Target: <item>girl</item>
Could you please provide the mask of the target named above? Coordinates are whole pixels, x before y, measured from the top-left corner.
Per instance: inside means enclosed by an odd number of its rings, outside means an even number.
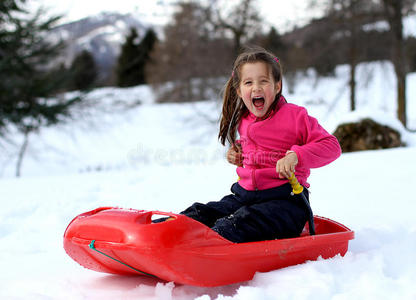
[[[232,194],[224,197],[221,201],[204,204],[195,203],[182,213],[208,226],[229,240],[237,243],[299,236],[309,216],[309,208],[299,195],[291,194],[292,189],[287,179],[296,168],[296,175],[302,186],[309,187],[307,179],[310,174],[310,169],[324,166],[340,156],[341,150],[337,139],[322,128],[315,118],[311,117],[303,107],[287,103],[282,94],[282,73],[279,59],[263,49],[256,48],[242,53],[235,61],[232,74],[225,87],[220,125],[219,138],[224,146],[227,140],[231,145],[226,157],[230,163],[237,165],[238,182],[233,184],[231,188]],[[308,200],[308,191],[304,188],[304,195]],[[240,138],[236,140],[237,130]]]

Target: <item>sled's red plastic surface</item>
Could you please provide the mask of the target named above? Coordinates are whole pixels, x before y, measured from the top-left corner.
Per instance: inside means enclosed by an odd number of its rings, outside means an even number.
[[[68,255],[84,267],[97,271],[123,275],[140,274],[137,270],[153,275],[163,280],[199,286],[215,286],[250,280],[256,272],[265,272],[319,258],[329,258],[339,254],[343,256],[347,252],[349,240],[354,239],[354,232],[341,224],[326,218],[314,216],[316,235],[310,236],[306,225],[301,237],[296,238],[236,244],[225,239],[206,226],[185,216],[171,213],[105,207],[81,214],[72,220],[64,234],[64,247]],[[158,223],[152,223],[152,217],[170,216],[173,220]],[[90,248],[92,240],[95,250]],[[107,255],[120,261],[119,262],[106,256]]]

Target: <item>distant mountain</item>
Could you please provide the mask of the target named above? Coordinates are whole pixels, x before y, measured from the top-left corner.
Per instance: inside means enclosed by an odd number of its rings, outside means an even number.
[[[140,37],[144,35],[146,29],[151,26],[148,24],[144,24],[131,14],[110,13],[106,12],[100,14],[57,26],[52,31],[51,39],[56,40],[63,40],[67,45],[66,49],[56,63],[63,63],[68,67],[72,62],[75,56],[83,50],[87,50],[91,52],[94,57],[99,70],[99,80],[104,81],[111,77],[112,71],[120,51],[120,47],[125,40],[126,35],[128,34],[131,27],[135,27]]]

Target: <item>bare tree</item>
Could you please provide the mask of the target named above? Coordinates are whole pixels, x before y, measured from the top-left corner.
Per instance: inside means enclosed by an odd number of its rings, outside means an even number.
[[[261,19],[258,11],[256,7],[256,0],[242,0],[230,7],[226,7],[226,3],[223,1],[216,0],[212,0],[209,7],[207,9],[207,16],[210,23],[214,26],[215,30],[224,31],[231,33],[234,45],[234,54],[237,55],[241,49],[241,46],[258,32],[260,31],[261,25]],[[230,4],[229,0],[227,4]]]
[[[327,30],[333,34],[329,39],[329,43],[333,45],[333,52],[342,53],[350,67],[350,78],[349,82],[350,96],[350,109],[355,111],[356,105],[356,70],[358,63],[364,59],[366,44],[369,44],[366,34],[363,34],[363,25],[375,22],[381,19],[379,5],[373,1],[363,0],[327,0],[326,2],[322,2],[318,5],[323,5],[327,27],[332,27]],[[313,6],[317,5],[317,1],[312,1]]]
[[[397,88],[398,118],[406,128],[407,123],[406,112],[406,75],[408,71],[406,67],[405,46],[405,41],[403,33],[403,17],[414,11],[416,0],[382,0],[384,7],[384,14],[390,26],[390,31],[393,40],[392,47],[392,62],[393,62],[397,80]]]
[[[159,101],[191,101],[217,97],[223,85],[224,80],[219,77],[228,75],[232,67],[233,58],[240,50],[242,44],[250,40],[260,28],[260,20],[257,10],[254,5],[255,0],[243,0],[236,2],[212,0],[209,6],[203,6],[199,1],[181,1],[177,3],[177,10],[171,23],[164,28],[164,36],[156,46],[151,56],[152,63],[147,66],[147,76],[158,96]],[[163,84],[169,81],[169,85]]]
[[[212,85],[219,91],[220,87],[215,82],[214,78],[225,75],[231,69],[232,57],[232,45],[227,38],[213,30],[212,26],[206,21],[206,9],[194,2],[183,2],[178,4],[178,9],[173,17],[173,21],[164,28],[164,39],[157,43],[151,57],[151,62],[147,68],[147,76],[155,89],[160,101],[192,101],[209,97],[208,92]],[[165,82],[171,82],[167,86]]]

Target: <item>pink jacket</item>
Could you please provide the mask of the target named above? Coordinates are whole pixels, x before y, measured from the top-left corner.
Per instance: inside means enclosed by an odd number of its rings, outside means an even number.
[[[307,180],[310,174],[310,168],[318,168],[330,163],[340,156],[341,148],[336,138],[321,127],[316,119],[308,115],[305,108],[287,102],[282,95],[275,110],[266,120],[259,120],[251,113],[242,119],[238,127],[243,156],[243,167],[237,167],[237,173],[240,177],[239,184],[247,190],[264,190],[285,184],[289,180],[280,178],[276,171],[276,164],[279,159],[285,156],[288,149],[296,152],[298,159],[298,164],[295,169],[295,174],[302,185],[309,187]]]

